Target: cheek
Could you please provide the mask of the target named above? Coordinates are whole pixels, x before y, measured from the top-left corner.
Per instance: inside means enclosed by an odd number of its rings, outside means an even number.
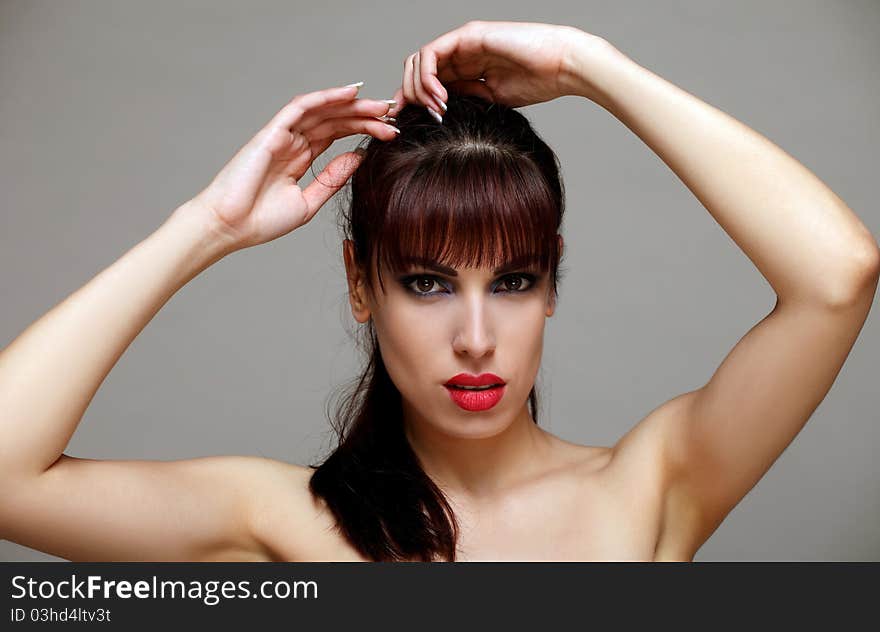
[[[390,304],[375,315],[374,322],[381,352],[386,368],[395,384],[402,386],[411,381],[418,380],[431,365],[430,361],[442,348],[442,328],[439,323],[431,323],[431,314],[427,311],[401,301],[395,304]]]
[[[515,358],[514,363],[522,370],[529,368],[535,368],[540,362],[546,321],[545,306],[539,300],[534,303],[519,308],[514,314],[513,310],[508,316],[498,319],[502,323],[497,342],[499,346],[498,352],[509,358]]]

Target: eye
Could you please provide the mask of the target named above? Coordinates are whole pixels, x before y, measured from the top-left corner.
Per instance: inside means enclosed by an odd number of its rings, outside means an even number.
[[[449,293],[449,289],[445,286],[439,278],[431,275],[412,275],[401,278],[400,282],[407,291],[419,297],[429,297]],[[524,293],[530,290],[537,279],[536,275],[527,273],[519,273],[503,276],[496,286],[496,293],[505,294],[511,294]],[[437,286],[442,289],[433,289]]]
[[[503,278],[497,287],[504,288],[501,292],[508,292],[513,293],[524,292],[530,289],[535,280],[535,276],[528,274],[511,274]],[[525,288],[522,287],[525,283]]]
[[[435,285],[440,285],[435,277],[426,275],[405,277],[402,281],[405,288],[412,293],[423,296],[430,296],[435,294],[444,293],[437,291],[431,291]]]

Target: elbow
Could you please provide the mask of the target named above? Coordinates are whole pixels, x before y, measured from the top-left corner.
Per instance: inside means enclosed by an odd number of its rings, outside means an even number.
[[[875,240],[872,238],[861,243],[854,245],[850,252],[849,263],[846,268],[847,272],[839,276],[837,280],[825,294],[825,301],[831,308],[843,308],[866,303],[870,306],[871,300],[865,297],[873,297],[880,277],[880,248]]]

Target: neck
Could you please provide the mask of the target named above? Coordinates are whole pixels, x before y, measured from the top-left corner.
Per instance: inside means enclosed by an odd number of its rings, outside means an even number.
[[[404,425],[407,437],[428,476],[445,492],[477,498],[485,498],[503,491],[531,477],[547,465],[551,446],[550,435],[535,424],[526,403],[510,425],[501,432],[492,436],[479,438],[459,437],[445,433],[426,420],[421,418],[404,402]]]

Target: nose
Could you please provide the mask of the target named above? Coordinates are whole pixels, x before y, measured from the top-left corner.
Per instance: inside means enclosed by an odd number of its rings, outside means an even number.
[[[473,296],[462,302],[463,307],[456,324],[457,328],[453,342],[453,347],[456,353],[465,354],[478,358],[494,351],[496,343],[492,318],[484,298],[480,296]]]

